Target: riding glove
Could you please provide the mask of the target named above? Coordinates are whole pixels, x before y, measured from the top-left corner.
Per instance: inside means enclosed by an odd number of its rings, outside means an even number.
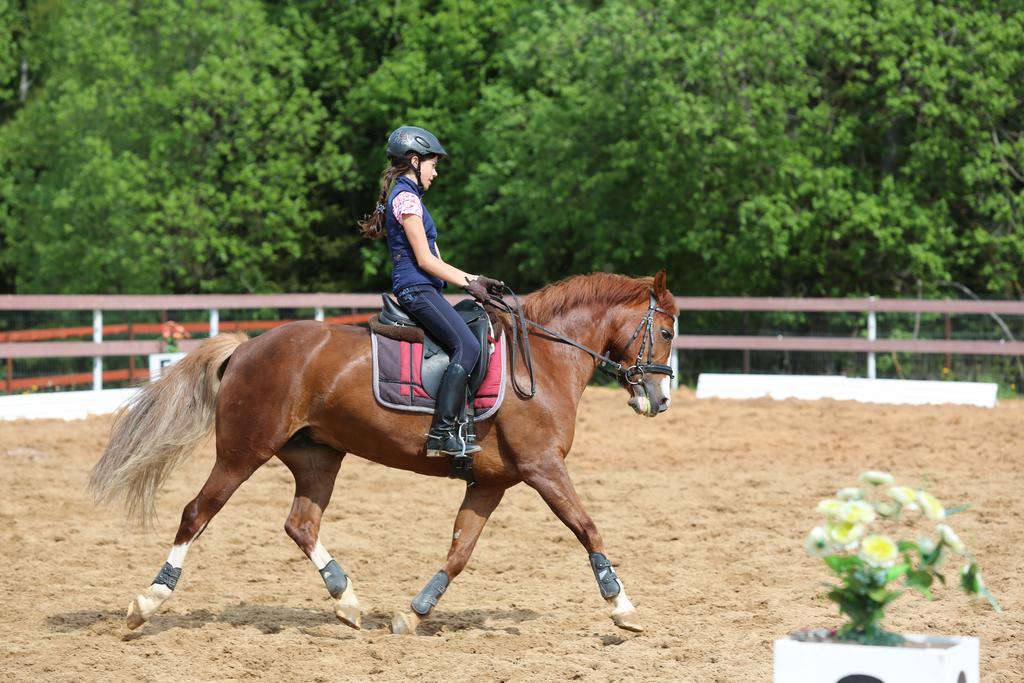
[[[490,299],[490,295],[483,281],[486,278],[479,277],[472,280],[468,280],[466,285],[463,288],[476,300],[482,303],[487,303]]]
[[[486,276],[480,275],[476,280],[481,283],[491,295],[499,296],[503,293],[505,285],[504,282]]]

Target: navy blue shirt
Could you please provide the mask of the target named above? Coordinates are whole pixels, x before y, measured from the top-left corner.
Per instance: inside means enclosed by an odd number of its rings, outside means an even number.
[[[395,293],[407,287],[415,285],[430,285],[440,291],[445,285],[444,281],[425,272],[420,267],[400,221],[394,217],[393,203],[398,194],[410,191],[420,198],[422,204],[422,192],[416,182],[404,176],[399,176],[389,196],[385,213],[386,223],[386,237],[393,264],[392,277],[392,286]],[[425,204],[423,204],[423,222],[430,252],[435,256],[439,255],[436,246],[437,231],[436,226]]]

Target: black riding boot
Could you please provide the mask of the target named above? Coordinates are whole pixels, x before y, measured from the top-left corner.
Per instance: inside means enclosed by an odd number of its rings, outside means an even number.
[[[442,378],[436,399],[434,420],[427,439],[427,456],[431,457],[468,455],[480,451],[480,447],[468,438],[466,411],[466,394],[468,377],[464,368],[456,363],[452,363],[447,368]]]

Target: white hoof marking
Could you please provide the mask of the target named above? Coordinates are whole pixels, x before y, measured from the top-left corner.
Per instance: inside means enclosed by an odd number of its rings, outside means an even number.
[[[606,599],[613,608],[610,615],[615,625],[626,630],[637,632],[641,632],[644,630],[635,607],[629,599],[620,581],[620,591],[618,595],[613,598]]]
[[[130,630],[137,628],[152,617],[166,599],[170,597],[172,593],[171,589],[162,584],[152,584],[142,593],[137,596],[129,607],[127,617],[127,624]]]
[[[416,628],[421,621],[421,617],[415,613],[409,612],[405,613],[397,612],[393,615],[392,624],[392,633],[398,635],[408,635],[415,634]]]
[[[347,585],[342,595],[335,603],[335,615],[342,623],[355,629],[361,629],[361,608],[357,597],[354,591],[351,578],[349,577]]]

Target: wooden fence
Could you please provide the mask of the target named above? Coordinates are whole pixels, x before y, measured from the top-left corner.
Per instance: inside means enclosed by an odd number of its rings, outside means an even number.
[[[0,358],[7,359],[6,391],[18,390],[25,380],[12,378],[13,358],[40,358],[93,357],[92,388],[101,389],[104,380],[133,379],[133,369],[103,372],[103,357],[146,355],[163,351],[161,339],[104,341],[105,336],[133,334],[130,325],[103,325],[103,311],[163,311],[208,310],[209,323],[188,323],[189,330],[213,335],[228,329],[267,329],[288,321],[220,322],[220,310],[273,309],[313,309],[315,320],[325,320],[324,309],[350,309],[353,314],[326,318],[330,322],[362,322],[371,314],[354,311],[380,309],[379,294],[281,294],[273,295],[0,295],[0,311],[93,311],[93,327],[0,332]],[[673,344],[677,350],[713,349],[717,350],[853,352],[867,354],[867,376],[875,377],[874,354],[888,352],[985,355],[1024,355],[1024,343],[1009,338],[1001,341],[935,339],[877,339],[876,316],[879,312],[1024,316],[1024,301],[919,300],[895,299],[676,297],[680,312],[711,311],[856,313],[866,315],[867,338],[743,335],[677,335]],[[93,341],[37,341],[44,339],[90,335]],[[151,334],[159,324],[136,325],[134,332]],[[186,352],[199,344],[199,340],[184,340],[179,346]],[[78,374],[59,377],[79,384],[84,377]]]

